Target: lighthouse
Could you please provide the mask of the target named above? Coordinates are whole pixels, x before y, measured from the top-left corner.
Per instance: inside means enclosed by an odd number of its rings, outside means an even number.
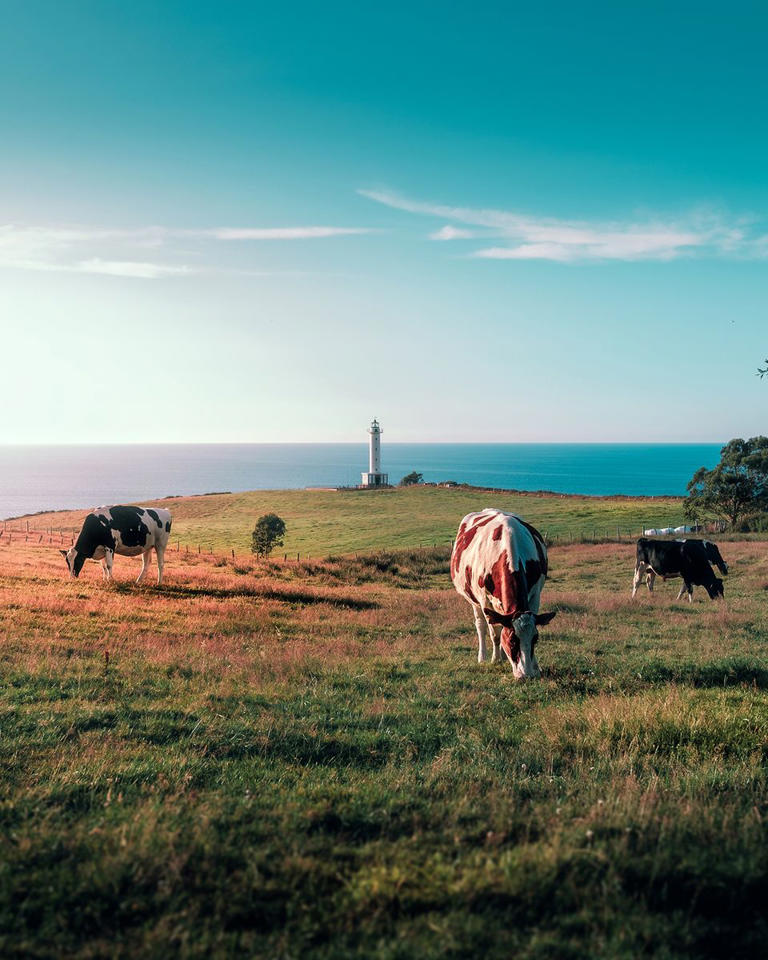
[[[365,487],[388,486],[388,474],[381,472],[381,458],[380,439],[382,431],[378,421],[374,418],[368,430],[369,438],[369,466],[368,471],[361,474],[361,485]]]

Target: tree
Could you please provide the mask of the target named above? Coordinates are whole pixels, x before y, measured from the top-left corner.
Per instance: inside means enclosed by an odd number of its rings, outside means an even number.
[[[252,552],[259,556],[266,557],[270,554],[274,547],[283,545],[286,528],[285,522],[275,513],[261,516],[257,522],[252,535]]]
[[[724,520],[735,526],[741,518],[768,508],[768,437],[758,436],[747,440],[733,439],[721,449],[721,461],[711,470],[701,467],[694,475],[688,485],[689,494],[684,506],[686,516],[690,519],[711,515]]]
[[[414,471],[403,477],[400,481],[400,485],[405,486],[417,485],[422,482],[424,474]]]
[[[768,375],[768,357],[764,362],[767,364],[764,368],[758,368],[757,372],[761,379]]]

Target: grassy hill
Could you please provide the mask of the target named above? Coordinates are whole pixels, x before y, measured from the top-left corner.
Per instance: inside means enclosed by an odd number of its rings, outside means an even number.
[[[259,491],[146,501],[170,508],[174,516],[173,543],[225,552],[247,553],[250,548],[250,535],[257,518],[266,513],[275,512],[287,522],[286,553],[320,557],[332,554],[414,547],[420,544],[444,544],[454,537],[460,520],[466,513],[491,505],[520,514],[552,537],[616,535],[618,526],[624,535],[638,535],[642,526],[680,525],[683,521],[681,501],[674,498],[602,498],[487,491],[474,489],[444,489],[427,486],[371,492],[309,490]],[[29,519],[31,528],[40,530],[79,528],[85,511],[37,515]],[[18,520],[10,526],[24,527]]]
[[[632,544],[554,546],[543,608],[559,610],[537,649],[543,680],[515,684],[509,668],[478,663],[470,610],[450,586],[445,548],[288,565],[171,554],[164,589],[131,585],[139,564],[117,558],[117,584],[104,584],[91,564],[77,582],[68,581],[54,547],[0,540],[0,731],[0,954],[4,957],[110,957],[451,958],[691,958],[760,956],[768,936],[768,557],[765,542],[729,543],[725,602],[676,603],[674,582],[631,601]],[[328,497],[348,509],[379,510],[384,503],[423,507],[425,526],[439,503],[461,514],[468,500],[422,491],[368,498]],[[255,510],[319,502],[307,494],[241,497],[243,521]],[[207,498],[178,505],[209,509],[225,523],[218,503]]]

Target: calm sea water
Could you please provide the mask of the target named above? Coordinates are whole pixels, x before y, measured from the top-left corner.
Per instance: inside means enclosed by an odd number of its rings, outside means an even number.
[[[50,509],[76,508],[161,497],[223,491],[295,488],[357,484],[367,464],[366,444],[262,444],[198,445],[10,446],[0,446],[0,519]],[[389,444],[382,445],[383,467],[394,484],[413,469],[422,473],[426,481],[454,480],[480,486],[599,495],[619,494],[638,495],[684,494],[686,484],[698,466],[713,467],[719,457],[720,444]]]

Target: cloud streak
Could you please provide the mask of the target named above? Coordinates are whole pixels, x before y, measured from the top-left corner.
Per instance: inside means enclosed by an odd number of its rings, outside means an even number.
[[[379,232],[372,228],[317,225],[282,227],[233,227],[179,228],[159,226],[148,226],[129,229],[75,225],[38,225],[0,224],[0,268],[94,274],[134,279],[155,280],[205,273],[222,273],[262,274],[247,263],[244,268],[219,261],[234,244],[244,245],[253,242],[318,240]],[[204,266],[181,261],[191,257],[212,260]],[[147,250],[163,251],[163,259],[147,258]]]
[[[450,221],[445,226],[429,235],[432,240],[446,241],[484,237],[498,240],[492,245],[475,249],[466,255],[474,259],[509,260],[546,260],[565,263],[596,261],[668,261],[683,257],[735,257],[760,260],[768,255],[768,244],[765,237],[754,233],[753,222],[746,219],[729,220],[712,214],[693,212],[681,218],[618,222],[596,222],[530,216],[513,211],[445,205],[414,200],[389,190],[359,190],[360,194],[382,205],[408,213]]]
[[[319,226],[301,226],[299,227],[265,228],[240,228],[224,227],[198,231],[190,231],[187,235],[226,241],[247,240],[284,240],[307,239],[322,239],[334,237],[366,234],[378,232],[371,228]]]
[[[187,275],[195,271],[186,266],[173,266],[149,262],[125,261],[108,261],[97,258],[79,262],[74,269],[78,272],[131,278],[148,279],[157,279],[166,277]]]

